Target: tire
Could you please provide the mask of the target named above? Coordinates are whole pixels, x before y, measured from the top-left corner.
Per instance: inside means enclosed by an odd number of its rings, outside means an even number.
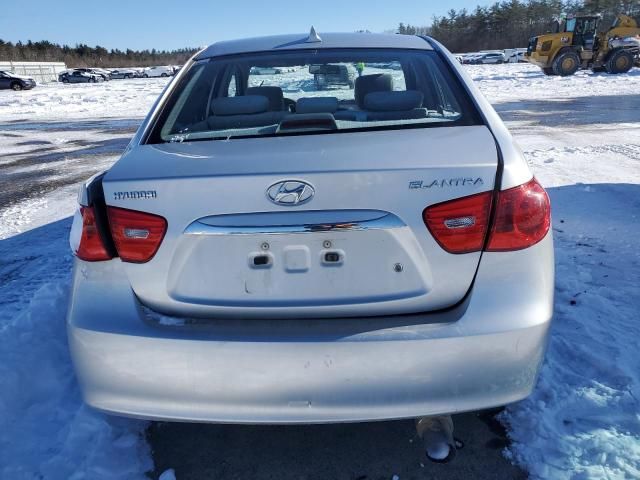
[[[145,78],[149,78],[148,74],[144,73],[146,74],[143,74],[144,79]]]
[[[547,68],[542,68],[544,75],[549,76],[554,76],[555,74],[553,70],[553,68],[549,67]]]
[[[629,52],[624,50],[614,50],[610,55],[608,59],[605,64],[605,68],[609,74],[619,74],[628,72],[632,68],[634,64],[634,59],[633,55]]]
[[[126,74],[122,77],[125,79],[129,79],[130,77],[130,75],[128,74]]]
[[[576,73],[576,72],[580,67],[580,59],[578,55],[575,51],[569,50],[559,54],[554,60],[552,65],[553,71],[555,75],[564,76],[570,76]]]
[[[22,90],[22,86],[20,83],[16,82],[15,82],[10,85],[11,89],[15,91],[19,91]]]
[[[65,77],[62,81],[62,83],[68,84],[69,82],[70,81],[66,78]]]
[[[161,77],[165,78],[163,77],[167,77],[167,74],[166,73],[162,73],[161,76]]]

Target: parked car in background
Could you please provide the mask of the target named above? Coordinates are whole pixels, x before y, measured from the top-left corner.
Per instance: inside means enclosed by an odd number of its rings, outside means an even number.
[[[106,81],[110,80],[110,72],[106,70],[98,68],[77,68],[72,70],[77,71],[78,71],[96,75],[101,77]]]
[[[525,62],[524,55],[528,49],[524,48],[513,48],[511,49],[505,49],[503,52],[505,56],[505,63],[514,63]]]
[[[110,71],[110,75],[112,79],[121,79],[138,78],[141,76],[138,70],[132,69],[128,69],[124,68],[122,69],[117,69]]]
[[[505,54],[501,52],[485,52],[487,53],[482,53],[476,57],[474,59],[473,63],[478,64],[502,64],[506,62]]]
[[[259,67],[255,66],[250,69],[250,74],[253,75],[266,75],[281,74],[282,72],[283,71],[279,68],[275,67]]]
[[[0,89],[11,89],[15,91],[26,90],[34,88],[36,86],[36,82],[33,78],[20,75],[11,72],[5,71],[0,71]]]
[[[347,86],[352,89],[355,85],[355,79],[357,76],[357,71],[352,63],[343,63],[339,64],[325,64],[309,65],[309,73],[314,75],[314,80],[317,90],[324,90],[334,86]]]
[[[277,74],[290,73],[295,71],[295,67],[261,67],[255,66],[251,68],[250,73],[253,75],[270,75]]]
[[[149,67],[144,70],[143,75],[144,78],[157,77],[168,77],[174,75],[174,71],[172,67],[166,66],[152,66],[154,67]]]
[[[554,259],[549,200],[499,116],[457,62],[439,43],[429,37],[351,33],[318,35],[312,32],[307,43],[297,34],[214,44],[198,53],[167,88],[116,164],[82,185],[70,237],[75,263],[67,317],[68,343],[85,401],[101,411],[143,418],[235,423],[313,423],[377,420],[451,414],[500,406],[526,398],[534,387],[547,344],[554,305]],[[251,66],[301,66],[300,77],[323,76],[323,84],[354,82],[354,63],[400,63],[404,70],[356,76],[354,89],[333,89],[318,95],[315,89],[291,91],[287,75],[272,76],[267,86],[250,75]]]
[[[478,53],[466,53],[461,55],[461,63],[464,64],[474,64],[474,62],[482,55]]]
[[[57,81],[64,83],[92,83],[103,82],[104,80],[102,76],[97,74],[85,72],[77,70],[69,71],[60,73]]]

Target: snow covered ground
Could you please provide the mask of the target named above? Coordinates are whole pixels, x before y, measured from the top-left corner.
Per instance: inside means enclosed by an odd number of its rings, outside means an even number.
[[[557,271],[556,316],[546,361],[536,390],[530,398],[508,408],[501,416],[513,442],[506,455],[529,471],[533,478],[640,478],[640,358],[636,348],[640,324],[640,68],[620,77],[582,72],[571,78],[545,77],[537,68],[524,64],[466,67],[515,135],[535,173],[548,190],[552,199]],[[166,83],[166,79],[116,81],[93,85],[46,85],[27,92],[0,91],[0,452],[0,478],[90,479],[141,478],[153,465],[144,436],[145,422],[102,416],[83,407],[67,350],[64,323],[71,261],[66,238],[75,201],[76,183],[113,163],[136,127]],[[304,84],[292,82],[290,97]]]
[[[18,95],[13,95],[8,91],[0,91],[0,122],[25,120],[29,121],[52,120],[56,121],[81,118],[101,119],[113,117],[130,118],[139,118],[145,116],[153,102],[167,84],[167,80],[163,78],[151,78],[149,79],[137,79],[90,84],[69,84],[49,83],[38,85],[35,89],[22,92]]]

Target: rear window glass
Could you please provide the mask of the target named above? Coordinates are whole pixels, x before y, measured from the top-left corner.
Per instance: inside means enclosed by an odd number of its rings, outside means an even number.
[[[150,143],[173,142],[296,134],[339,133],[353,131],[478,124],[476,112],[454,77],[435,52],[416,50],[358,50],[329,50],[295,51],[222,57],[198,62],[192,66],[168,100],[149,139]]]

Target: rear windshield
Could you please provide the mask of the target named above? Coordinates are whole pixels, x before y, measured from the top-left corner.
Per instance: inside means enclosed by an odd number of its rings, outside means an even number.
[[[189,70],[168,100],[149,138],[149,143],[177,142],[295,134],[338,133],[353,131],[467,125],[478,124],[478,116],[457,80],[435,52],[418,50],[329,50],[295,51],[222,57],[197,62]]]

